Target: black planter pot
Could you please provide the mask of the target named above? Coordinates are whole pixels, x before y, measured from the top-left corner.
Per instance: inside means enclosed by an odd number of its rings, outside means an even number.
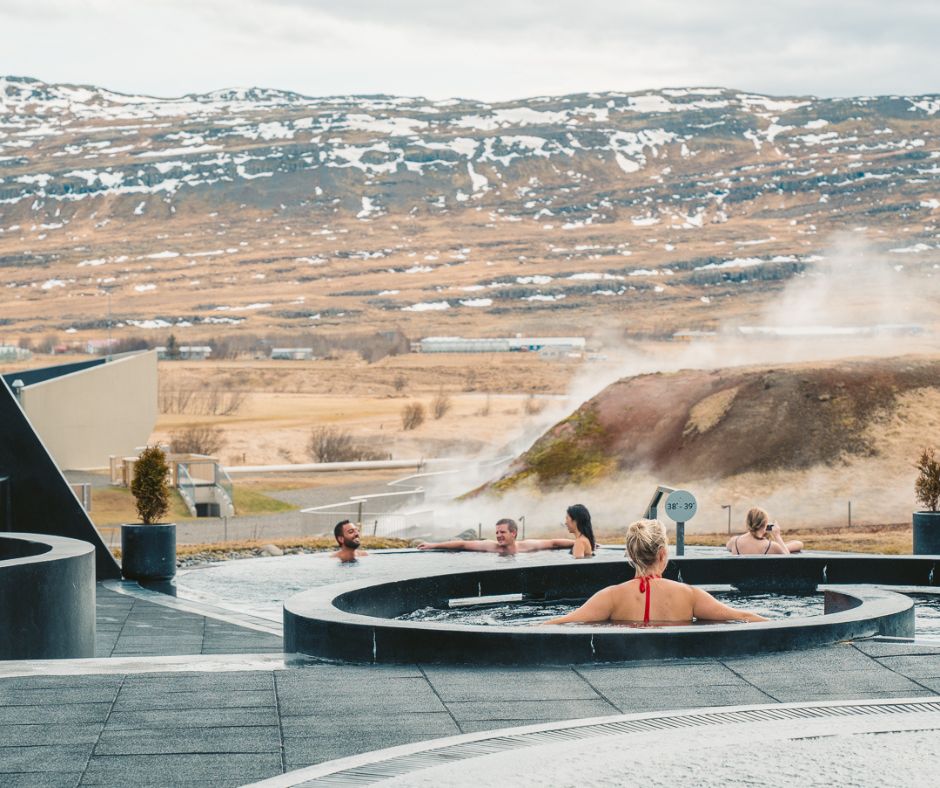
[[[913,554],[918,555],[940,555],[940,512],[915,512],[913,516]]]
[[[174,577],[176,572],[176,524],[125,524],[121,526],[122,574],[126,579],[143,580],[160,580]]]

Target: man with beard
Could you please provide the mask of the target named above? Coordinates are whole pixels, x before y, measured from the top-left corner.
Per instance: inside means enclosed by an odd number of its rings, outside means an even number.
[[[348,520],[343,520],[334,526],[334,536],[339,547],[331,556],[344,563],[356,561],[358,556],[369,555],[366,551],[359,549],[361,542],[359,528]]]
[[[497,522],[495,532],[495,540],[458,540],[436,543],[422,543],[418,545],[418,550],[454,550],[492,552],[502,555],[513,555],[520,552],[531,552],[541,550],[564,549],[571,549],[574,543],[573,539],[533,539],[517,540],[518,527],[515,521],[509,518],[503,518]]]

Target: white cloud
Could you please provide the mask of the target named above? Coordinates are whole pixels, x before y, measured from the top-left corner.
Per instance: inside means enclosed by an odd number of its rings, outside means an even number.
[[[743,0],[669,0],[643,5],[607,0],[583,0],[575,12],[559,0],[478,0],[474,4],[425,0],[170,0],[149,4],[110,0],[0,0],[0,43],[4,72],[166,96],[236,86],[276,87],[312,95],[385,93],[443,98],[456,95],[487,100],[597,90],[639,90],[666,86],[719,85],[766,93],[836,95],[931,92],[940,84],[940,60],[934,56],[933,32],[940,27],[940,6],[921,0],[902,0],[890,5],[874,0],[832,0],[822,5],[814,0],[789,0],[756,6]]]

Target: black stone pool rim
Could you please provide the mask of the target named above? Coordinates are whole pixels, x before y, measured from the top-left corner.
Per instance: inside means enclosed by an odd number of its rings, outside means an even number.
[[[28,533],[0,532],[0,660],[21,659],[53,659],[93,657],[95,652],[95,548],[92,544],[67,537]]]
[[[684,557],[671,560],[665,576],[699,585],[730,584],[746,590],[805,593],[826,585],[826,615],[743,625],[738,623],[660,628],[626,628],[590,625],[531,627],[505,626],[474,626],[395,620],[396,616],[424,607],[443,607],[453,598],[514,594],[537,600],[585,598],[602,587],[632,578],[633,568],[623,560],[597,559],[569,564],[524,565],[479,571],[425,575],[416,574],[391,582],[360,582],[311,590],[288,599],[284,605],[285,652],[331,661],[396,664],[416,661],[451,664],[577,664],[680,657],[714,657],[793,650],[876,636],[912,638],[914,634],[913,602],[905,596],[872,585],[935,586],[940,579],[935,571],[940,556],[802,556],[780,557]]]

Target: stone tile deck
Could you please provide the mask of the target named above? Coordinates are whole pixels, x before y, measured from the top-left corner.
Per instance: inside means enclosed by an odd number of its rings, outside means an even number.
[[[940,647],[866,641],[798,652],[731,659],[678,660],[614,665],[525,668],[417,665],[391,666],[328,665],[242,670],[203,664],[213,654],[273,655],[282,650],[279,637],[118,594],[98,585],[98,655],[106,660],[77,663],[71,675],[34,675],[17,675],[17,663],[0,663],[0,783],[4,786],[236,786],[330,759],[422,740],[501,727],[635,712],[776,702],[934,696],[940,693]],[[191,672],[164,672],[154,656],[194,655]],[[127,658],[128,671],[100,673],[119,658]]]

